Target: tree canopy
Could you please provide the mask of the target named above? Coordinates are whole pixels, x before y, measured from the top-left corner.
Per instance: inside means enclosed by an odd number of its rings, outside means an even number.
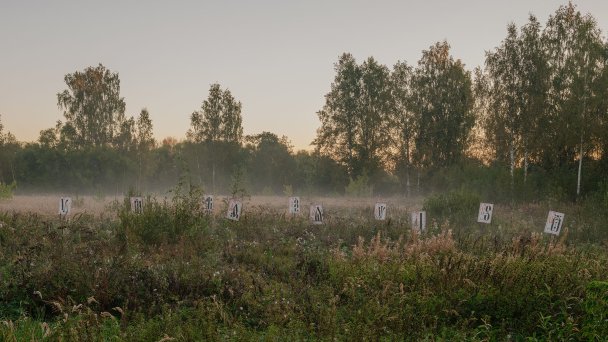
[[[334,158],[346,167],[351,177],[355,177],[368,172],[373,173],[382,168],[388,156],[385,152],[390,146],[392,135],[388,134],[393,126],[392,115],[394,111],[393,107],[392,86],[389,69],[385,66],[381,65],[372,57],[368,58],[362,65],[358,65],[351,54],[343,54],[335,65],[336,75],[330,91],[325,97],[326,102],[322,110],[317,113],[322,124],[317,133],[317,137],[313,143],[317,150]]]
[[[230,188],[231,175],[238,173],[239,179],[251,181],[252,190],[265,192],[320,191],[339,193],[358,187],[378,191],[410,193],[414,183],[418,192],[470,182],[477,188],[481,178],[488,177],[488,188],[509,186],[510,197],[533,187],[537,193],[553,191],[559,196],[577,196],[608,183],[605,179],[608,162],[608,44],[593,15],[580,13],[570,2],[551,14],[544,26],[532,14],[524,25],[507,24],[504,39],[486,53],[485,64],[471,72],[453,53],[447,40],[429,45],[415,65],[399,60],[390,68],[371,56],[358,62],[350,52],[341,54],[334,65],[334,78],[317,114],[320,124],[313,142],[314,151],[293,151],[287,138],[271,132],[254,133],[243,139],[242,105],[232,94],[217,83],[212,84],[199,109],[191,114],[185,142],[169,136],[158,146],[154,138],[152,119],[146,107],[130,118],[125,115],[125,100],[120,96],[120,77],[101,64],[68,74],[64,78],[67,88],[56,95],[65,120],[41,131],[37,143],[20,143],[0,125],[0,181],[13,178],[26,183],[59,186],[68,179],[82,187],[136,183],[138,189],[175,182],[180,175],[212,191]],[[455,171],[454,178],[444,175]]]
[[[64,80],[68,88],[57,94],[58,106],[63,112],[66,121],[61,131],[62,138],[75,148],[90,146],[98,147],[105,146],[111,146],[116,143],[116,139],[123,139],[129,124],[124,121],[125,103],[124,98],[120,96],[120,82],[118,73],[113,73],[101,64],[96,67],[89,67],[82,71],[78,71],[66,75]]]
[[[220,85],[216,83],[210,86],[208,98],[204,100],[200,110],[192,113],[191,118],[191,127],[187,133],[187,138],[195,142],[207,141],[214,142],[218,141],[240,143],[243,135],[241,110],[242,106],[232,95],[229,89],[222,90]]]

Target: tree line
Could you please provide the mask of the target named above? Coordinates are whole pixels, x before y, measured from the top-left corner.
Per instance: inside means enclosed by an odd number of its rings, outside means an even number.
[[[16,181],[21,190],[104,192],[121,192],[128,188],[144,191],[156,191],[169,188],[181,180],[214,192],[228,192],[239,186],[253,193],[279,194],[296,191],[302,193],[395,194],[410,195],[448,188],[469,187],[481,193],[505,199],[556,196],[572,199],[599,189],[607,190],[608,152],[608,45],[592,15],[579,13],[573,3],[558,8],[543,26],[533,14],[523,26],[508,25],[506,36],[495,49],[487,51],[484,66],[468,70],[462,61],[452,56],[448,42],[437,42],[424,51],[415,65],[400,60],[390,68],[370,57],[359,63],[349,52],[341,55],[335,65],[335,76],[322,108],[317,113],[320,121],[312,151],[294,151],[288,139],[269,132],[243,137],[241,102],[219,84],[212,84],[200,108],[190,115],[191,126],[182,142],[169,137],[160,142],[154,140],[151,116],[144,107],[137,116],[127,117],[118,74],[100,65],[65,75],[66,89],[57,94],[57,103],[65,118],[53,127],[41,131],[37,142],[20,143],[0,125],[0,182]]]

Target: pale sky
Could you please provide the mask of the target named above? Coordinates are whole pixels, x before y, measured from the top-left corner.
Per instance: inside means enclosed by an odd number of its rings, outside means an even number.
[[[41,130],[54,126],[64,116],[57,106],[56,94],[66,88],[63,75],[100,63],[120,75],[121,93],[127,105],[127,116],[137,115],[142,107],[148,107],[158,140],[171,135],[182,141],[189,126],[189,115],[199,108],[211,84],[216,82],[229,89],[242,104],[244,134],[255,134],[265,131],[288,136],[297,149],[309,149],[319,124],[316,112],[321,108],[334,76],[334,64],[343,52],[350,52],[361,62],[370,55],[390,67],[399,59],[415,65],[424,49],[445,38],[451,45],[453,56],[462,60],[470,70],[483,63],[485,51],[495,48],[505,36],[507,23],[524,24],[531,12],[544,24],[548,16],[567,1],[499,1],[489,0],[431,1],[288,1],[284,0],[244,1],[16,1],[0,0],[0,113],[3,125],[21,141],[36,141]],[[596,19],[605,37],[608,27],[608,1],[603,0],[574,1],[582,13],[590,12]]]

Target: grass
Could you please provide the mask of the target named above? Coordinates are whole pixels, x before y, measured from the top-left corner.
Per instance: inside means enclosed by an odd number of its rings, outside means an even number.
[[[78,214],[66,222],[52,216],[30,213],[0,213],[0,339],[7,341],[85,341],[316,340],[603,340],[608,334],[608,262],[606,225],[599,218],[585,215],[587,209],[581,205],[558,208],[566,212],[566,234],[558,238],[541,235],[548,204],[495,207],[494,224],[484,227],[462,217],[471,204],[464,200],[466,207],[440,211],[441,200],[433,199],[428,232],[420,236],[409,229],[407,212],[389,207],[390,221],[372,221],[371,206],[327,211],[325,225],[310,225],[305,215],[294,218],[275,208],[249,206],[239,223],[204,214],[196,194],[177,195],[170,200],[147,203],[141,216],[128,212],[124,203],[113,203],[111,215]]]

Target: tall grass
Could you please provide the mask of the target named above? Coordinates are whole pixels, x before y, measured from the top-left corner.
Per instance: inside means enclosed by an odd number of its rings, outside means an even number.
[[[305,217],[292,217],[273,208],[249,207],[238,223],[201,212],[199,194],[192,190],[163,201],[148,200],[142,214],[132,214],[125,203],[114,203],[115,216],[78,215],[67,222],[34,214],[0,213],[0,337],[4,340],[118,340],[131,341],[266,340],[524,340],[601,339],[608,335],[608,254],[601,240],[589,244],[584,231],[566,236],[554,240],[539,234],[534,222],[528,222],[526,210],[540,211],[544,208],[509,208],[513,218],[485,228],[452,218],[463,213],[458,210],[445,211],[423,236],[409,230],[407,213],[393,208],[391,220],[375,222],[365,208],[329,213],[324,226],[311,225]]]

